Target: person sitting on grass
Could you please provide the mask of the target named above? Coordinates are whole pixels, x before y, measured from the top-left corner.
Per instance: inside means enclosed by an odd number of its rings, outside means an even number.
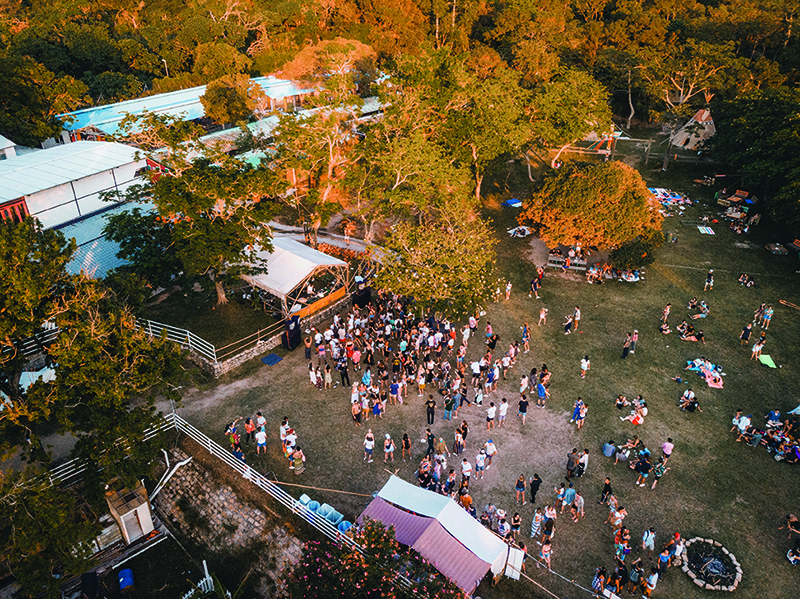
[[[688,311],[689,310],[694,310],[696,309],[698,305],[698,301],[696,297],[693,297],[689,302],[687,306]]]
[[[697,411],[703,413],[702,409],[699,408],[699,404],[696,397],[693,395],[690,397],[685,398],[680,402],[680,407],[681,411],[693,412]]]
[[[765,425],[768,429],[773,428],[782,427],[781,414],[779,410],[773,410],[765,416],[766,421]]]
[[[670,334],[671,330],[668,324],[664,322],[659,327],[659,332],[663,334]]]
[[[702,300],[699,306],[700,311],[698,314],[692,315],[692,319],[706,318],[710,312],[710,308],[706,302]]]

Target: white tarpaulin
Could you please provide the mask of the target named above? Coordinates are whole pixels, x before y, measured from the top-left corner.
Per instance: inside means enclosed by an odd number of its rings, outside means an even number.
[[[273,240],[273,252],[260,251],[257,255],[267,261],[267,273],[253,276],[247,275],[241,277],[252,285],[260,288],[280,298],[284,298],[318,268],[326,266],[347,266],[346,262],[318,251],[290,238],[276,236]]]

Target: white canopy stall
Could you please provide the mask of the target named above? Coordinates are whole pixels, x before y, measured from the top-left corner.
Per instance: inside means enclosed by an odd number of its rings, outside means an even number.
[[[245,281],[275,296],[280,299],[284,317],[295,315],[305,317],[331,304],[345,295],[349,286],[349,268],[346,262],[309,247],[298,241],[285,237],[274,237],[273,242],[273,251],[269,253],[263,250],[258,253],[259,258],[265,259],[267,263],[267,273],[258,275],[241,275]],[[334,287],[309,294],[306,286],[312,278],[324,272],[330,272],[334,277]]]

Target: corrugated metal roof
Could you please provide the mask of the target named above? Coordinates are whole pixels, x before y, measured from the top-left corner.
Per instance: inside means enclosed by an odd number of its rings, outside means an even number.
[[[0,202],[13,200],[134,162],[135,158],[136,148],[116,143],[81,141],[21,155],[7,160],[0,161]]]
[[[74,275],[82,271],[88,275],[97,278],[102,278],[111,270],[128,263],[116,256],[120,246],[117,243],[105,238],[102,232],[107,222],[107,217],[112,215],[130,211],[138,206],[145,212],[154,206],[148,203],[140,204],[129,203],[121,205],[59,228],[67,239],[75,239],[78,247],[72,261],[67,266],[67,270]]]
[[[63,124],[66,131],[75,131],[91,126],[110,135],[118,133],[119,124],[127,114],[138,115],[146,111],[154,113],[179,117],[186,121],[203,117],[205,113],[199,98],[205,93],[206,85],[176,91],[148,96],[117,103],[93,107],[59,115],[70,122]],[[276,99],[308,93],[313,90],[303,88],[291,81],[279,79],[271,76],[253,78],[252,81],[260,86],[268,97]]]

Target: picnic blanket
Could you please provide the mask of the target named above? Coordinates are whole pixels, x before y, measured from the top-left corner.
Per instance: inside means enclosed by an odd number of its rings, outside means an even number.
[[[513,207],[518,208],[522,206],[522,202],[519,200],[515,198],[510,198],[512,199],[507,200],[502,203],[502,205],[509,207]]]
[[[283,360],[278,356],[274,353],[272,353],[260,359],[266,365],[272,366]]]
[[[701,234],[714,235],[715,235],[714,230],[709,227],[704,226],[700,226],[698,225],[697,227]]]
[[[761,363],[771,368],[777,368],[777,366],[773,360],[770,355],[763,355],[763,354],[758,358]]]
[[[721,377],[716,381],[711,373],[705,373],[704,377],[709,387],[714,388],[723,389],[723,382]]]

